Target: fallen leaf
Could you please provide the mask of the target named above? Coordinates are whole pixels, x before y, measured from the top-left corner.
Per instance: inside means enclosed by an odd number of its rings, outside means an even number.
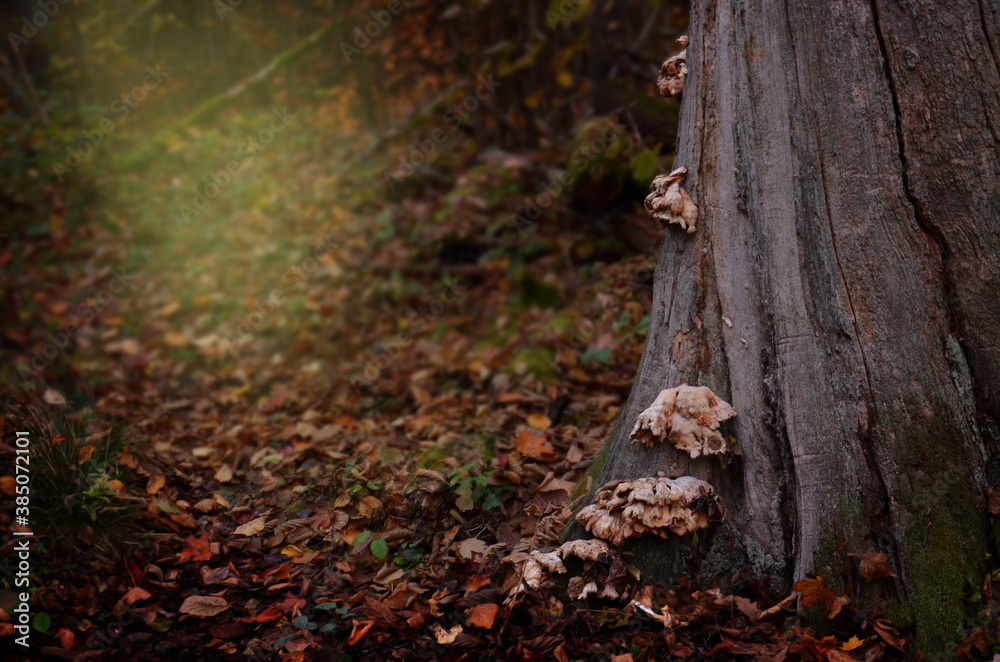
[[[834,618],[839,614],[843,607],[850,603],[850,598],[846,596],[837,596],[831,605],[828,605],[826,617],[830,619]]]
[[[905,640],[899,637],[897,632],[886,620],[878,619],[872,624],[875,630],[883,640],[899,650],[904,652]]]
[[[264,530],[267,519],[266,516],[262,516],[248,522],[235,529],[234,534],[241,535],[247,537],[253,536],[259,534]]]
[[[67,628],[60,628],[56,634],[60,641],[60,644],[64,650],[72,650],[75,644],[75,634]]]
[[[634,659],[631,653],[627,653],[620,655],[612,655],[611,662],[634,662]]]
[[[232,468],[227,465],[223,465],[219,467],[214,476],[215,480],[221,483],[225,483],[230,482],[233,478],[233,472]]]
[[[555,459],[555,449],[547,440],[546,436],[543,434],[534,435],[529,429],[522,429],[514,441],[516,450],[524,455],[543,461],[551,461]]]
[[[255,616],[241,620],[248,623],[262,623],[274,621],[282,617],[283,613],[282,609],[277,606],[272,606],[267,608]]]
[[[472,575],[467,581],[466,587],[469,593],[478,591],[480,589],[490,585],[491,581],[489,575]]]
[[[850,640],[842,644],[842,648],[847,651],[853,650],[863,645],[864,641],[856,636],[852,636]]]
[[[888,558],[886,554],[882,553],[869,553],[867,554],[849,554],[849,556],[859,560],[859,573],[866,582],[870,582],[889,577],[896,577],[888,565]]]
[[[155,474],[148,479],[146,490],[149,495],[154,495],[164,487],[165,483],[165,476],[162,474]]]
[[[446,631],[442,628],[440,624],[435,624],[434,628],[434,632],[436,639],[439,644],[449,644],[453,643],[459,634],[463,632],[463,627],[459,624],[453,626],[450,630]]]
[[[189,614],[201,618],[212,617],[228,609],[229,607],[228,603],[224,598],[211,596],[203,596],[193,595],[185,599],[180,608],[179,612],[183,614]]]
[[[468,538],[460,543],[458,547],[458,557],[464,560],[472,560],[476,554],[481,554],[485,553],[488,546],[485,542],[475,538]]]
[[[193,561],[207,561],[211,559],[212,555],[210,542],[206,536],[202,536],[197,538],[193,536],[188,536],[185,541],[186,545],[182,553],[187,556],[191,556]]]
[[[361,621],[352,620],[352,632],[346,644],[353,646],[361,640],[373,626],[374,622],[373,620]]]
[[[188,338],[182,333],[171,331],[167,331],[164,336],[164,343],[169,346],[177,348],[184,347],[188,344]]]
[[[470,625],[486,629],[492,629],[494,621],[499,611],[499,606],[495,604],[480,604],[473,607],[470,611],[468,621]]]
[[[152,597],[151,593],[137,586],[131,589],[124,595],[123,599],[127,604],[131,605],[138,601]]]
[[[7,496],[14,496],[16,492],[16,484],[14,476],[2,476],[0,479],[0,491]]]
[[[67,401],[63,395],[54,389],[48,387],[43,394],[43,400],[48,404],[58,406],[66,405]]]
[[[551,420],[544,414],[532,414],[527,417],[527,424],[532,427],[541,430],[548,429],[552,424]]]
[[[78,456],[78,464],[81,465],[91,459],[96,449],[93,445],[88,445],[81,447]]]
[[[837,598],[836,594],[833,590],[822,577],[818,576],[814,579],[807,579],[797,582],[791,589],[802,594],[802,605],[806,608],[810,608],[817,605],[824,605],[828,610],[832,607]]]

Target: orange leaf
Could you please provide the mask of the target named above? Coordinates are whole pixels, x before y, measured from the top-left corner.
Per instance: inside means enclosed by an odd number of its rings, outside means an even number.
[[[472,575],[467,581],[467,590],[470,592],[474,592],[489,585],[492,581],[488,575]]]
[[[863,645],[864,641],[856,636],[852,636],[850,640],[842,644],[842,648],[848,651],[853,650]]]
[[[802,594],[802,605],[807,608],[822,604],[829,610],[835,602],[837,597],[833,590],[822,577],[818,576],[814,579],[807,579],[797,582],[791,589]]]
[[[360,641],[372,627],[374,623],[374,620],[360,621],[352,620],[352,631],[347,643],[347,644],[352,646]]]
[[[888,565],[887,555],[883,553],[870,553],[866,554],[849,554],[849,556],[859,560],[859,573],[866,582],[871,582],[876,580],[895,576]]]
[[[138,601],[152,597],[149,592],[137,586],[128,591],[123,598],[127,604],[131,605]]]
[[[262,623],[274,621],[280,618],[283,614],[282,609],[278,606],[271,606],[261,612],[255,616],[245,619],[240,619],[245,622],[252,623]]]
[[[532,427],[541,430],[548,429],[553,424],[547,415],[541,414],[532,414],[527,417],[527,424]]]
[[[454,643],[458,635],[462,633],[463,629],[462,624],[457,624],[447,631],[442,628],[440,624],[435,624],[434,628],[434,632],[437,642],[442,645]]]
[[[16,492],[16,484],[14,476],[4,476],[0,478],[0,490],[4,495],[13,496]]]
[[[151,476],[146,486],[147,494],[154,495],[165,486],[165,476],[162,474],[156,474]]]
[[[210,547],[210,542],[206,536],[202,536],[197,538],[193,536],[188,536],[185,541],[186,545],[181,554],[192,557],[193,561],[207,561],[211,559],[212,555]]]
[[[91,459],[96,449],[93,445],[87,445],[80,448],[78,459],[78,464],[82,465],[87,461]]]
[[[480,604],[473,607],[470,612],[468,620],[469,624],[473,626],[489,629],[493,627],[494,621],[499,611],[499,606],[495,604]]]
[[[545,434],[534,435],[529,429],[522,429],[514,441],[516,450],[524,455],[543,461],[551,461],[555,459],[555,449],[547,440]]]

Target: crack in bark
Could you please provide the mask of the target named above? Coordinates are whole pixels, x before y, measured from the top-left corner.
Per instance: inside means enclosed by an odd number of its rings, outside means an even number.
[[[1000,74],[1000,57],[998,57],[998,51],[991,38],[990,33],[987,27],[988,24],[985,9],[983,5],[984,0],[980,0],[978,3],[980,18],[987,46],[992,56],[995,70]]]
[[[933,224],[923,204],[913,191],[909,179],[909,162],[906,154],[902,116],[885,40],[880,23],[876,0],[870,0],[874,29],[882,61],[883,71],[885,76],[893,110],[899,159],[901,168],[901,179],[903,194],[913,210],[913,216],[919,228],[928,236],[938,249],[941,266],[941,277],[946,316],[950,333],[958,339],[961,347],[962,335],[959,322],[962,318],[954,300],[955,287],[950,273],[951,249],[942,231]],[[962,352],[967,368],[969,363],[964,346]]]

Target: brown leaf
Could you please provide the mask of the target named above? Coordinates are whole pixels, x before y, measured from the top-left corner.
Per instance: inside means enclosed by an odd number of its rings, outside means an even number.
[[[81,465],[91,459],[96,449],[94,445],[86,445],[81,447],[79,452],[78,459],[78,464]]]
[[[535,435],[528,429],[522,429],[514,441],[516,450],[522,454],[546,462],[556,460],[555,449],[548,441],[544,434]]]
[[[348,645],[352,646],[359,642],[367,633],[372,627],[375,621],[362,621],[352,620],[352,631],[347,643]]]
[[[123,599],[127,604],[131,605],[138,601],[146,599],[151,597],[151,594],[147,591],[139,587],[134,587],[125,594]]]
[[[491,578],[487,575],[472,575],[467,581],[467,592],[472,593],[491,584]]]
[[[16,484],[14,476],[6,476],[0,477],[0,492],[8,496],[14,496],[16,492]]]
[[[890,625],[888,621],[878,619],[872,624],[875,630],[883,640],[899,650],[904,652],[905,640],[898,636],[898,632]]]
[[[211,559],[212,555],[210,542],[206,536],[202,536],[197,538],[193,536],[188,536],[185,541],[186,545],[182,553],[184,555],[192,557],[192,561],[207,561]]]
[[[487,629],[493,628],[494,621],[499,611],[499,606],[495,604],[480,604],[473,607],[470,612],[468,620],[470,625]]]
[[[828,605],[826,617],[830,619],[834,618],[839,614],[843,607],[851,602],[850,598],[846,596],[837,596],[831,605]]]
[[[223,598],[212,596],[202,596],[194,595],[186,598],[180,608],[179,612],[183,614],[189,614],[198,617],[204,618],[214,616],[228,609],[230,604]]]
[[[552,423],[548,416],[541,414],[530,414],[526,420],[528,425],[539,430],[544,430],[551,427]]]
[[[241,535],[247,537],[253,536],[259,534],[264,530],[267,519],[266,516],[262,516],[248,522],[235,529],[234,534]]]
[[[870,553],[866,554],[849,554],[849,556],[859,560],[859,573],[866,582],[871,582],[876,580],[895,576],[888,565],[887,555],[883,553]]]
[[[987,490],[987,509],[990,514],[996,516],[1000,516],[1000,490],[987,485],[986,492]]]
[[[806,608],[810,608],[817,605],[824,605],[826,609],[830,609],[833,605],[837,598],[836,594],[833,590],[822,577],[818,576],[814,579],[807,579],[797,582],[791,589],[802,594],[802,605]]]

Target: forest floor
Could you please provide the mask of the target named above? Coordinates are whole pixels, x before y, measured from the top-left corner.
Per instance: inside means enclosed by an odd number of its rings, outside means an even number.
[[[611,660],[707,659],[824,660],[901,659],[907,644],[890,622],[836,594],[822,578],[806,581],[786,600],[759,586],[734,597],[687,579],[670,586],[646,586],[624,556],[609,548],[558,555],[560,532],[590,488],[588,470],[628,396],[648,328],[657,232],[638,203],[586,218],[574,210],[574,192],[554,196],[539,221],[516,227],[512,220],[569,159],[572,144],[525,156],[493,151],[477,161],[466,154],[446,177],[426,172],[400,178],[388,199],[381,169],[412,147],[373,145],[379,159],[353,156],[367,144],[338,137],[336,114],[303,116],[185,223],[181,204],[200,205],[193,190],[224,167],[235,139],[267,119],[249,114],[232,117],[225,129],[191,133],[147,172],[122,178],[100,203],[109,222],[75,230],[56,226],[27,248],[0,245],[0,261],[18,270],[19,319],[33,322],[5,328],[6,341],[41,351],[81,316],[85,324],[68,332],[72,348],[46,360],[45,379],[28,384],[33,400],[10,394],[0,426],[29,431],[36,486],[29,525],[38,535],[33,553],[33,647],[48,659],[213,660],[217,659],[352,660],[424,659]],[[601,229],[626,223],[649,234],[650,255],[639,254]],[[994,659],[983,631],[970,631],[959,650],[970,659]],[[14,477],[3,477],[2,529],[13,530]],[[982,607],[1000,614],[1000,595],[985,593]],[[0,624],[6,650],[17,631],[9,620]],[[17,594],[3,589],[0,606],[11,614]],[[591,169],[589,187],[607,175]]]

